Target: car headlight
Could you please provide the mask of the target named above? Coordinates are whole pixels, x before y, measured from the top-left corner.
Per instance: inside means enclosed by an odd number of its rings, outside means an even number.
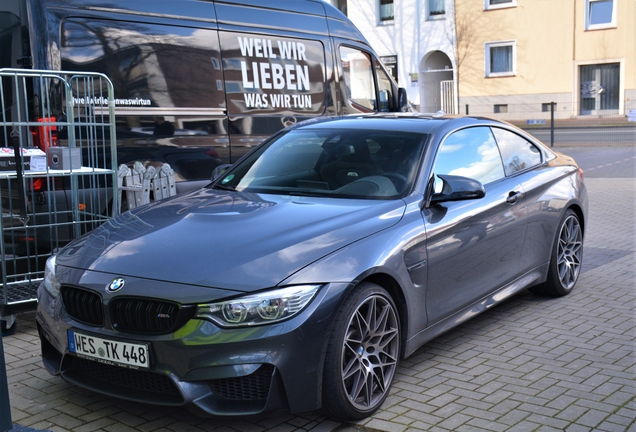
[[[274,323],[291,317],[303,309],[311,300],[321,285],[303,285],[294,286],[242,297],[227,301],[197,305],[197,317],[210,320],[223,327],[255,326]]]
[[[51,296],[55,298],[58,297],[61,284],[57,281],[55,273],[56,261],[56,256],[54,255],[47,259],[45,269],[43,282],[44,286]]]

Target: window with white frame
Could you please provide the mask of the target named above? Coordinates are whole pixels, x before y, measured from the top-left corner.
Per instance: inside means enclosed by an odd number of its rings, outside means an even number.
[[[484,6],[485,10],[497,9],[501,8],[516,7],[517,5],[517,0],[483,0],[485,1],[485,5]]]
[[[446,11],[445,10],[445,0],[427,0],[426,4],[427,10],[427,19],[444,19]]]
[[[487,77],[511,76],[516,74],[516,45],[514,41],[503,41],[497,42],[486,43],[485,48],[485,68]]]
[[[616,0],[586,0],[586,29],[591,30],[616,27]]]
[[[335,0],[334,5],[335,6],[344,14],[347,15],[347,0]]]
[[[389,23],[393,22],[394,18],[394,0],[379,0],[379,19],[380,23]]]

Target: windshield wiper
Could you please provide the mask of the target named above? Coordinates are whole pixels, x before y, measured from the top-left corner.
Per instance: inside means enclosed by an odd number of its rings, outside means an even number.
[[[296,196],[318,197],[326,197],[331,195],[329,194],[325,194],[324,192],[320,192],[300,191],[289,191],[289,195]]]

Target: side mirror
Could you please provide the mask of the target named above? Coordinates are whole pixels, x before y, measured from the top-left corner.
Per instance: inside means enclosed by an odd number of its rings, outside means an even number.
[[[214,169],[214,170],[211,177],[211,181],[214,181],[223,175],[232,165],[230,164],[223,164],[218,166]]]
[[[408,112],[412,110],[408,101],[408,96],[405,88],[398,88],[398,104],[397,111],[400,112]]]
[[[429,188],[429,205],[444,202],[467,200],[478,199],[483,198],[486,194],[484,186],[479,181],[466,177],[450,175],[437,175],[442,180],[443,184],[441,192],[435,193],[432,189],[434,188]]]

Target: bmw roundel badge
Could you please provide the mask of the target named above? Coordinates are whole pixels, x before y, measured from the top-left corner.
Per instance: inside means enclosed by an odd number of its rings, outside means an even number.
[[[116,292],[117,291],[121,289],[125,284],[125,279],[121,278],[117,278],[113,280],[106,286],[106,291],[110,293]]]

